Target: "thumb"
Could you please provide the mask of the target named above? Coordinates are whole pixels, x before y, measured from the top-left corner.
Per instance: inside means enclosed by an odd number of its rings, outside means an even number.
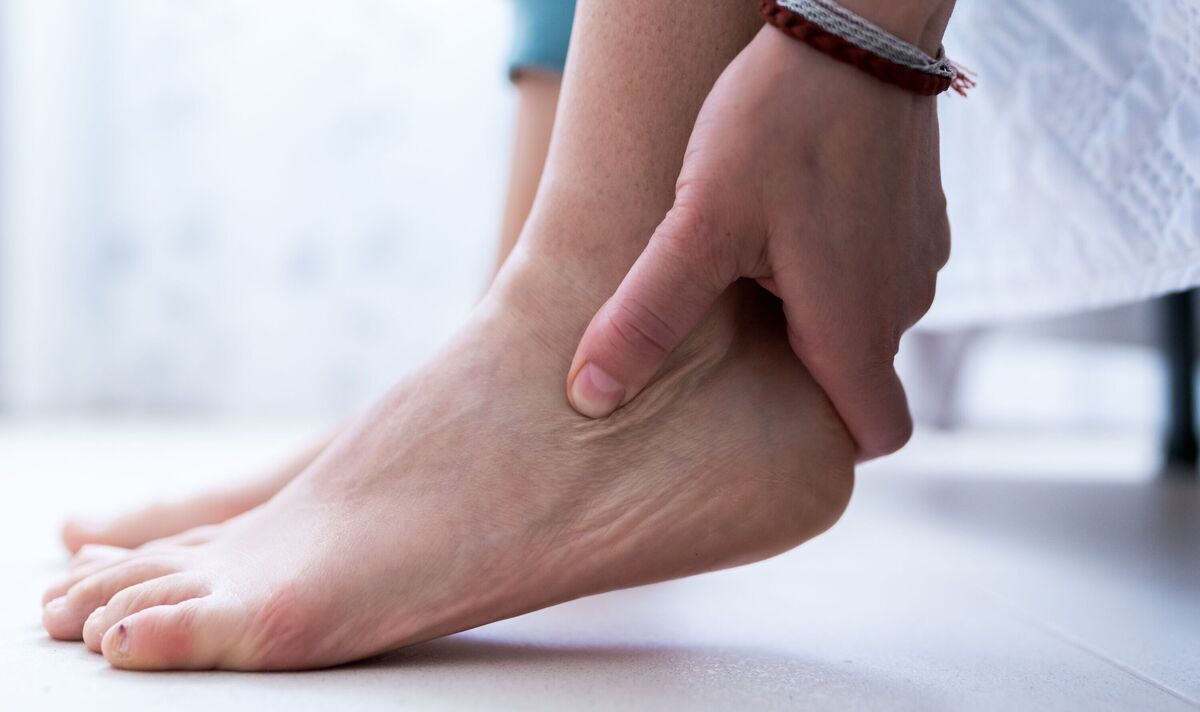
[[[578,412],[592,418],[604,417],[632,399],[647,385],[673,350],[692,331],[723,291],[737,278],[735,265],[719,256],[729,251],[713,248],[715,234],[697,211],[677,205],[669,212],[613,296],[600,308],[586,329],[573,360],[567,382],[569,401]]]

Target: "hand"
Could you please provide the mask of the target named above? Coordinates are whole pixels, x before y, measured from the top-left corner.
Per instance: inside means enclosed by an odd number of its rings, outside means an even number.
[[[912,427],[904,392],[893,366],[900,336],[928,310],[934,295],[936,275],[949,256],[949,231],[940,179],[936,101],[894,88],[766,27],[725,70],[698,115],[678,182],[675,203],[618,289],[598,312],[582,337],[568,376],[568,395],[576,411],[601,418],[636,397],[724,290],[738,278],[751,278],[783,300],[791,347],[830,398],[858,444],[861,460],[898,450],[910,436]]]

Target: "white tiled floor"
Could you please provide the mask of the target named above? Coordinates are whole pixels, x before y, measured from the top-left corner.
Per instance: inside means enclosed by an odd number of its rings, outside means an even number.
[[[39,630],[38,590],[63,564],[52,537],[63,509],[102,508],[196,486],[216,471],[228,475],[269,459],[297,439],[294,427],[51,423],[38,425],[0,424],[0,558],[5,586],[0,589],[0,708],[18,710],[38,708],[133,709],[166,704],[177,710],[346,707],[357,709],[784,708],[904,710],[1183,710],[1200,708],[1200,493],[1194,485],[1147,482],[1103,455],[1146,445],[1106,438],[1085,449],[1107,466],[1103,482],[1068,476],[1059,442],[1027,447],[924,437],[905,457],[863,471],[851,510],[833,532],[785,556],[752,567],[583,600],[345,668],[301,674],[137,674],[114,671],[79,645],[50,642]],[[969,461],[965,449],[983,454],[994,469],[999,453],[1018,453],[1022,477],[950,474],[941,452]],[[1030,477],[1039,461],[1054,477]]]

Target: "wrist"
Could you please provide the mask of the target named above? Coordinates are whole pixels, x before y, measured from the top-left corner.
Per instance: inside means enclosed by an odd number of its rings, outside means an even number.
[[[821,56],[831,69],[834,64],[850,65],[879,81],[921,96],[934,96],[951,88],[963,95],[973,84],[940,50],[941,37],[954,0],[937,3],[914,0],[898,0],[899,5],[889,6],[888,21],[878,17],[864,17],[848,7],[846,0],[761,0],[761,12],[767,24],[744,54],[756,57],[750,62],[780,71],[788,64],[797,75],[796,62]],[[913,45],[912,38],[922,33],[933,48],[928,52]],[[901,24],[914,29],[900,30]],[[867,0],[856,0],[860,5]]]
[[[955,0],[836,0],[840,5],[902,39],[918,47],[931,56],[935,55],[942,42],[946,27],[955,5]]]

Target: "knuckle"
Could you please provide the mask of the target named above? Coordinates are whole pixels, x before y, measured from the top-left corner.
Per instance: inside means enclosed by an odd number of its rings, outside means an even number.
[[[691,257],[708,250],[711,242],[712,222],[705,211],[688,202],[676,204],[667,214],[653,236],[658,248],[680,258]]]
[[[912,436],[914,426],[910,415],[905,411],[900,417],[896,418],[890,427],[871,439],[870,443],[871,447],[865,449],[869,457],[881,457],[898,451],[908,443]]]
[[[100,582],[97,576],[91,576],[73,584],[65,595],[67,608],[76,608],[84,604],[94,597],[99,592]]]
[[[938,238],[938,243],[937,252],[935,258],[935,270],[938,271],[946,267],[950,260],[952,251],[951,248],[951,240],[947,229],[944,237]]]
[[[841,371],[856,378],[873,378],[891,373],[903,331],[900,326],[904,307],[890,307],[871,311],[860,319],[825,319],[801,324],[789,319],[787,326],[788,339],[795,353],[812,368]]]
[[[893,370],[895,358],[898,352],[903,330],[889,323],[881,325],[864,338],[865,349],[860,363],[860,367],[864,374],[890,374]]]
[[[629,352],[648,358],[664,358],[678,342],[678,335],[668,322],[660,316],[652,309],[637,300],[626,298],[610,303],[606,315],[610,328],[606,330],[612,346],[620,351]]]
[[[671,258],[691,266],[694,278],[708,284],[718,284],[737,264],[739,244],[730,232],[721,230],[721,222],[711,207],[699,208],[694,200],[680,200],[668,213],[653,236],[657,248]]]
[[[192,599],[176,606],[176,618],[171,623],[171,627],[184,642],[189,642],[193,631],[198,627],[201,611],[196,599]]]
[[[107,604],[108,608],[116,612],[126,611],[139,606],[142,601],[145,597],[144,587],[138,586],[134,586],[122,590],[114,595]]]
[[[950,260],[952,239],[951,230],[943,199],[943,203],[939,214],[939,218],[932,236],[934,255],[935,270],[943,269]]]
[[[915,313],[911,321],[915,323],[922,316],[932,307],[936,297],[936,276],[930,276],[930,278],[922,281],[916,288],[913,303]]]
[[[676,201],[664,217],[663,224],[671,226],[677,232],[697,236],[708,234],[706,228],[711,222],[708,216],[708,211],[700,206],[709,201],[698,199],[692,194],[678,195]]]

